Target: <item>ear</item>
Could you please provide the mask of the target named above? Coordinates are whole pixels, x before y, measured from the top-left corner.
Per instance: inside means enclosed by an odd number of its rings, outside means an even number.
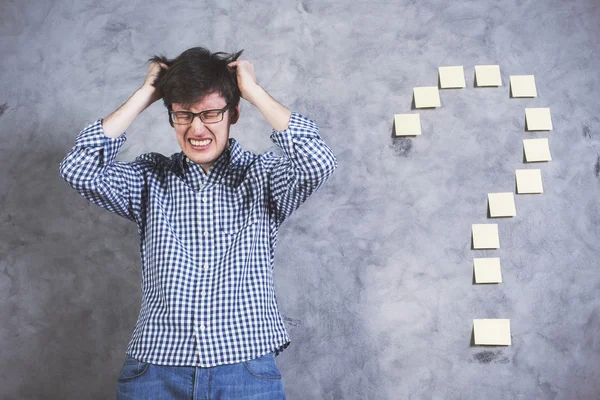
[[[238,104],[235,109],[231,109],[230,116],[230,124],[232,125],[236,123],[239,119],[240,115],[240,105]]]

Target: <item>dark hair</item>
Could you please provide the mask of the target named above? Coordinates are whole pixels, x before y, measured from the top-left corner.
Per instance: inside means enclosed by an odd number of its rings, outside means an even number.
[[[159,62],[165,64],[168,68],[162,68],[154,84],[162,92],[164,105],[171,111],[172,103],[178,103],[188,107],[201,100],[205,96],[216,92],[221,94],[233,110],[239,103],[241,93],[238,88],[236,71],[226,66],[237,59],[244,50],[231,54],[222,52],[212,53],[207,49],[202,47],[195,47],[186,50],[174,59],[168,59],[160,54],[149,59],[150,62]]]

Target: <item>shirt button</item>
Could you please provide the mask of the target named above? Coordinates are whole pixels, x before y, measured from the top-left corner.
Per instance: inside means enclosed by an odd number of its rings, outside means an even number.
[[[208,237],[209,235],[208,231],[205,231],[203,235],[205,236],[203,237]]]
[[[204,264],[203,267],[206,271],[207,270],[209,269],[209,265],[208,264]]]
[[[205,325],[201,325],[200,328],[200,330],[204,331],[205,329]]]
[[[201,294],[201,296],[206,296],[206,292],[204,291],[202,291]]]
[[[205,204],[206,203],[208,199],[206,198],[208,197],[203,197],[202,200]]]

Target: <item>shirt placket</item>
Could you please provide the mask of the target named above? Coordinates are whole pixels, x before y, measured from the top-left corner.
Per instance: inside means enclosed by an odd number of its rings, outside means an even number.
[[[198,347],[199,358],[202,363],[207,363],[208,350],[210,347],[209,339],[210,321],[210,301],[212,266],[212,246],[213,234],[212,219],[214,203],[211,189],[207,187],[205,183],[200,183],[199,190],[196,195],[196,199],[198,214],[198,226],[200,250],[200,278],[196,286],[195,301],[194,329]]]

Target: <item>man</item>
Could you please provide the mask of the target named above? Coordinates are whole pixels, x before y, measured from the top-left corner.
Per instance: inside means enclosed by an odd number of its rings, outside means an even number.
[[[142,302],[139,317],[126,351],[126,358],[117,385],[117,399],[285,399],[283,381],[274,359],[290,342],[277,305],[272,276],[274,252],[279,225],[327,180],[337,166],[335,156],[320,137],[316,123],[278,103],[257,84],[253,65],[236,54],[212,53],[203,48],[191,48],[174,59],[154,57],[143,85],[119,108],[107,117],[98,120],[79,133],[73,148],[60,164],[60,175],[85,198],[136,223],[141,240],[142,280]],[[119,162],[114,159],[126,139],[126,129],[143,110],[162,97],[182,152],[167,157],[157,153],[142,154],[132,162]],[[273,128],[271,139],[283,150],[281,155],[268,152],[258,155],[245,151],[235,139],[229,137],[229,129],[240,118],[239,95],[259,109]]]

